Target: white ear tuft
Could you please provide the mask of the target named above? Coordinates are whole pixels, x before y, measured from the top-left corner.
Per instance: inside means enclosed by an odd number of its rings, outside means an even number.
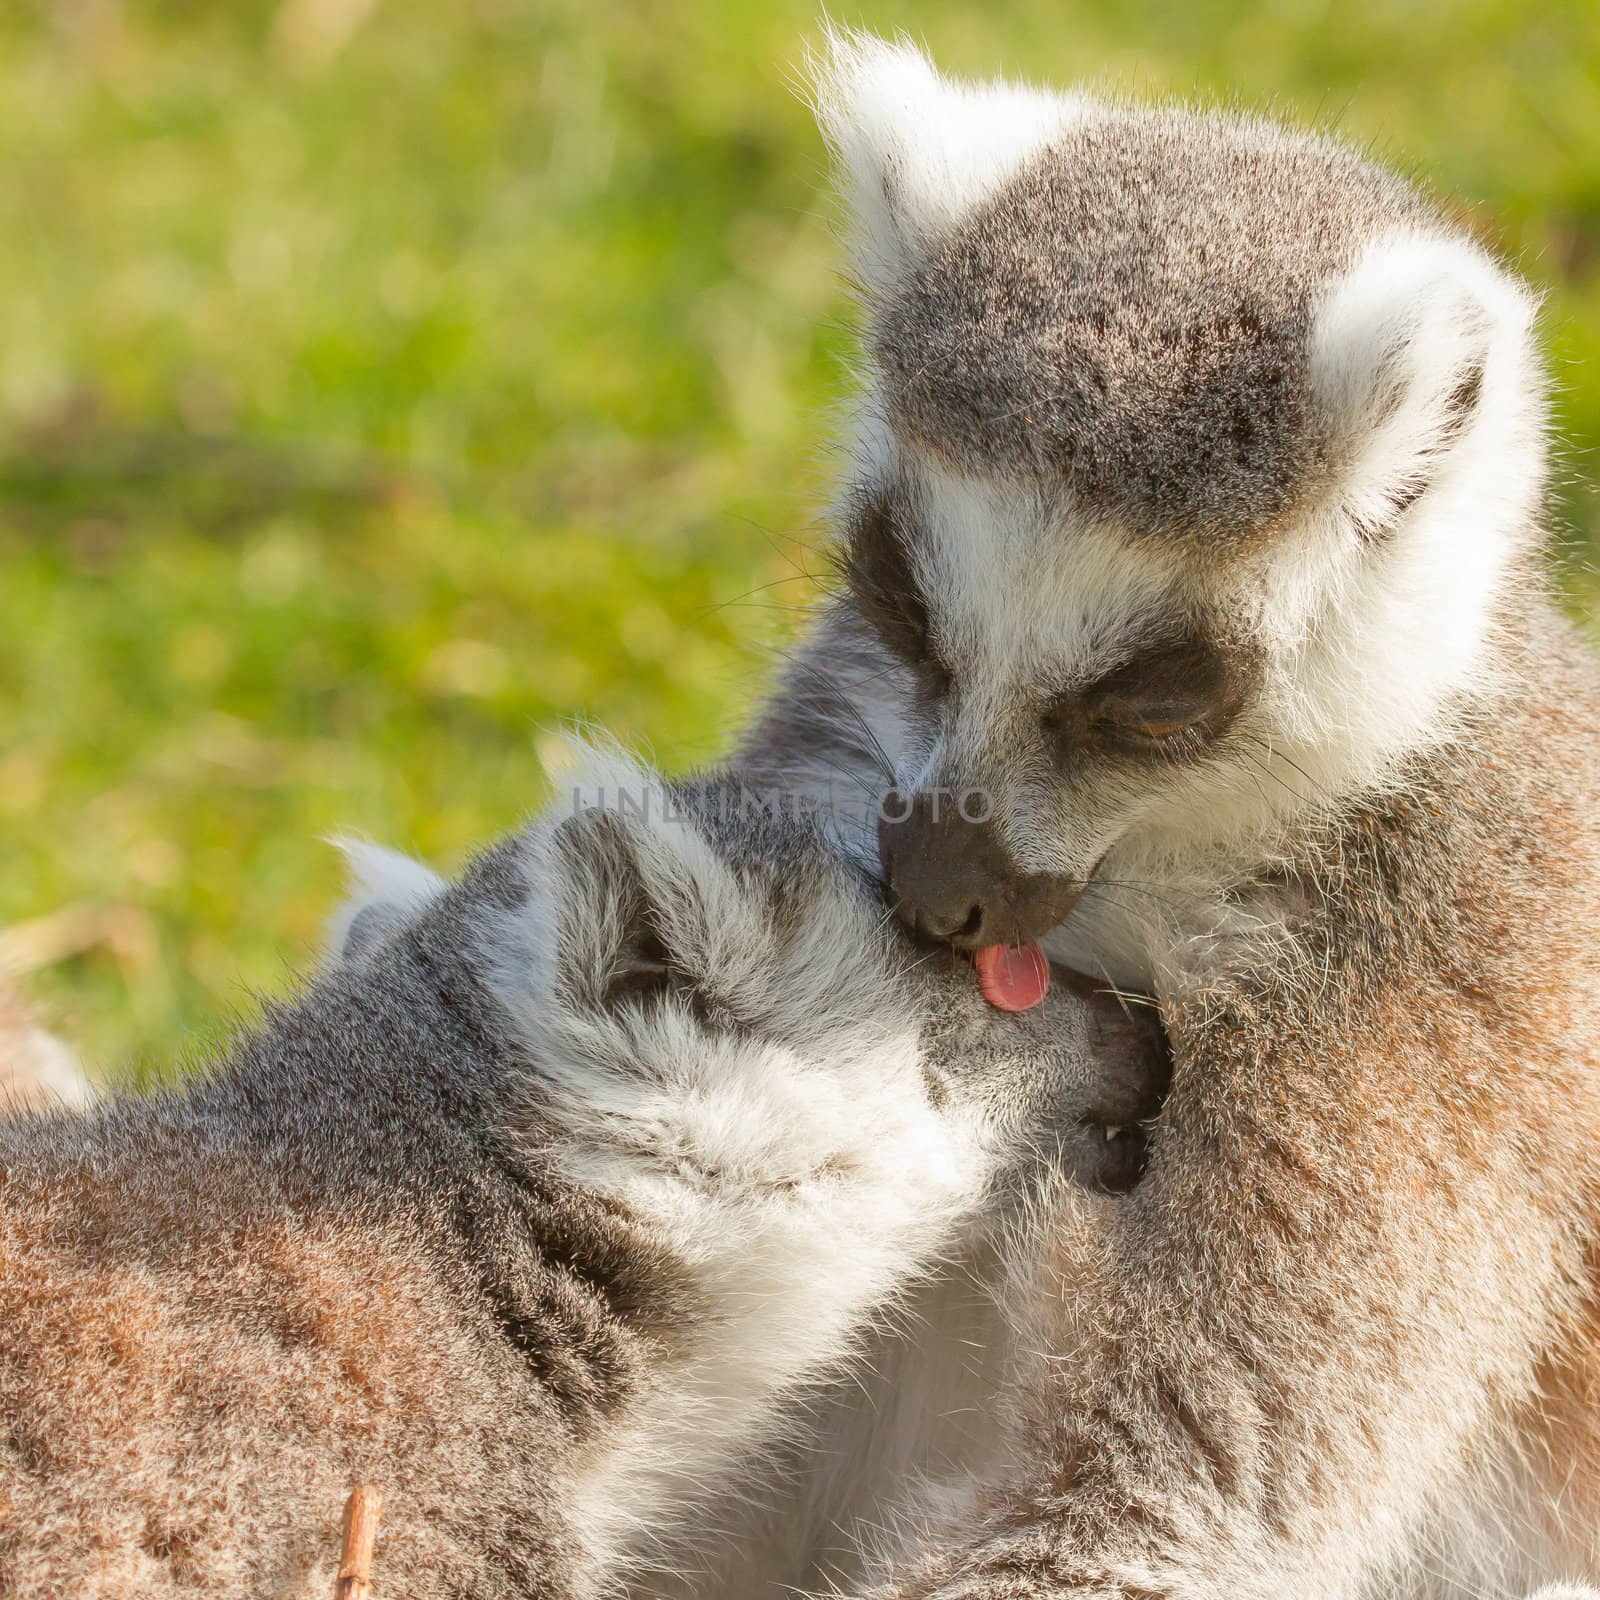
[[[361,839],[339,838],[331,841],[345,857],[351,892],[330,918],[327,934],[327,948],[332,960],[338,961],[357,954],[375,938],[410,915],[446,888],[445,880],[417,860]]]
[[[925,53],[905,38],[891,42],[872,35],[829,28],[822,48],[808,63],[818,122],[836,161],[854,221],[857,268],[869,289],[890,284],[900,269],[1014,175],[1027,160],[1084,115],[1093,104],[1085,98],[1042,91],[998,80],[983,84],[964,84],[941,78]]]
[[[1311,341],[1311,380],[1342,478],[1339,491],[1346,514],[1370,537],[1391,526],[1450,469],[1470,434],[1497,447],[1525,443],[1530,428],[1537,429],[1538,395],[1529,338],[1533,305],[1526,291],[1470,244],[1460,240],[1416,237],[1375,244],[1325,300],[1316,318]]]

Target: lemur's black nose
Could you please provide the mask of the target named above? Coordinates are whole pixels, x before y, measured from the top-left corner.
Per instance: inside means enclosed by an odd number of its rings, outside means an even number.
[[[1019,944],[1040,940],[1068,914],[1080,891],[1080,881],[1051,874],[1025,874],[1012,861],[992,820],[970,820],[953,798],[940,794],[905,796],[891,790],[880,809],[878,827],[880,858],[898,917],[917,934],[969,950],[995,944]]]

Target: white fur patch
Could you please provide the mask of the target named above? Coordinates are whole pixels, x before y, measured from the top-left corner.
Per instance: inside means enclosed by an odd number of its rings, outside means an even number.
[[[445,889],[446,881],[422,863],[413,858],[365,840],[345,837],[331,841],[345,858],[350,893],[329,918],[325,939],[330,959],[337,960],[344,950],[352,928],[361,915],[378,907],[401,920],[416,911]]]
[[[892,42],[864,33],[830,29],[821,52],[811,62],[817,120],[837,162],[854,222],[854,248],[858,270],[869,285],[881,286],[1000,187],[1048,143],[1094,108],[1089,99],[998,80],[968,84],[942,77],[926,54],[906,38]]]
[[[1374,247],[1327,299],[1314,330],[1312,372],[1322,403],[1354,450],[1344,478],[1302,533],[1273,554],[1261,585],[1265,600],[1258,620],[1276,668],[1264,703],[1276,743],[1313,793],[1340,794],[1380,781],[1397,758],[1452,736],[1457,697],[1494,688],[1492,613],[1504,597],[1514,561],[1538,539],[1537,505],[1544,475],[1542,385],[1530,344],[1531,303],[1523,290],[1471,246],[1452,240],[1403,239]],[[1451,393],[1476,372],[1477,394],[1459,418],[1450,414]]]
[[[1534,307],[1528,294],[1471,245],[1455,239],[1404,237],[1373,245],[1325,301],[1318,314],[1311,340],[1311,383],[1322,410],[1334,423],[1337,442],[1356,447],[1354,464],[1341,490],[1343,509],[1374,527],[1387,526],[1401,497],[1428,486],[1429,470],[1437,458],[1450,390],[1472,369],[1481,373],[1483,382],[1470,431],[1493,430],[1498,448],[1530,420],[1523,407],[1504,403],[1537,388],[1527,341]]]

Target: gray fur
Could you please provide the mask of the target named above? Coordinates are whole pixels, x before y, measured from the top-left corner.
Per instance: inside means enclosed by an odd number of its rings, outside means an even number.
[[[1315,303],[1370,239],[1409,230],[1444,231],[1435,208],[1410,186],[1334,142],[1259,122],[1162,107],[1111,110],[1066,132],[879,296],[873,310],[871,349],[888,415],[896,426],[975,473],[1026,473],[1067,490],[1083,508],[1142,534],[1198,537],[1227,545],[1274,526],[1329,483],[1339,420],[1318,412],[1307,383],[1308,336]]]
[[[886,927],[877,890],[806,828],[720,805],[716,788],[681,793],[681,824],[596,815],[544,821],[483,855],[459,881],[369,923],[356,959],[332,965],[200,1082],[78,1114],[0,1120],[0,1592],[19,1600],[73,1596],[157,1600],[200,1592],[325,1598],[332,1589],[344,1497],[363,1481],[385,1494],[375,1578],[380,1596],[570,1599],[610,1592],[766,1430],[781,1433],[780,1400],[853,1358],[864,1333],[1008,1192],[1020,1200],[1040,1162],[1094,1169],[1102,1145],[1081,1117],[1135,1119],[1154,1090],[1136,1044],[1107,1050],[1089,1033],[1093,1009],[1063,992],[1049,1020],[1020,1025],[987,1012],[962,968],[915,961]],[[811,961],[810,928],[837,940],[838,973]],[[708,955],[731,928],[748,964]],[[829,1267],[826,1285],[805,1253],[812,1234]]]

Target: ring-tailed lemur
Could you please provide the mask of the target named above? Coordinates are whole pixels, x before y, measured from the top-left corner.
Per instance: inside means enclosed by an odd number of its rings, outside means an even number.
[[[1143,1185],[1094,1229],[1066,1216],[1039,1278],[1039,1349],[1008,1472],[978,1484],[950,1546],[892,1592],[917,1597],[1503,1595],[1560,1575],[1600,1576],[1600,760],[1597,670],[1549,596],[1539,557],[1546,410],[1527,291],[1428,198],[1341,144],[1242,116],[943,80],[914,47],[838,37],[820,73],[819,110],[852,204],[869,355],[842,531],[847,579],[741,753],[741,770],[763,785],[896,785],[878,839],[905,920],[967,949],[1049,937],[1056,954],[1157,996],[1172,1038],[1176,1072]]]
[[[805,1380],[854,1360],[862,1331],[970,1236],[1027,1207],[1034,1180],[1104,1161],[1104,1136],[1085,1117],[1126,1124],[1150,1108],[1148,1038],[1069,996],[1037,1020],[993,1013],[958,962],[915,949],[887,916],[880,886],[800,823],[753,813],[735,788],[701,783],[677,790],[607,757],[571,817],[553,815],[487,853],[453,886],[383,854],[361,854],[364,892],[340,923],[345,954],[206,1079],[166,1095],[29,1119],[0,1117],[0,1591],[16,1600],[217,1594],[324,1598],[333,1586],[342,1503],[356,1482],[375,1481],[385,1496],[375,1575],[382,1596],[571,1599],[608,1593],[756,1442],[781,1430],[777,1403]]]

